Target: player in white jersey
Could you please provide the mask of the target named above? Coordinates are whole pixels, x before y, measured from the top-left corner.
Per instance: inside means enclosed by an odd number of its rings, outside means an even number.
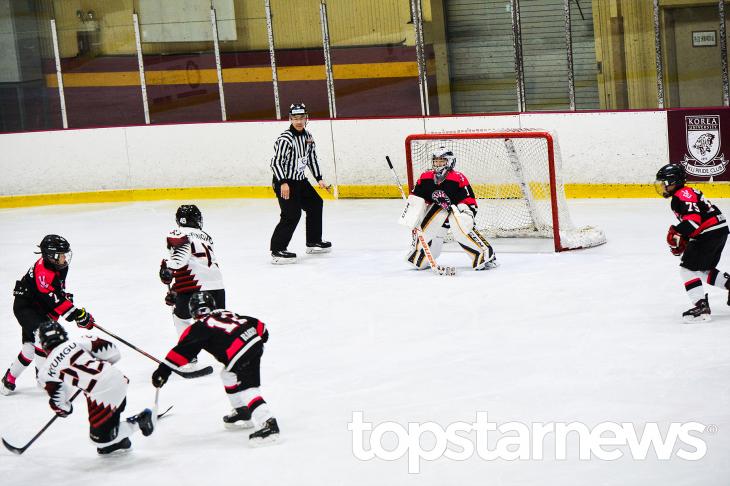
[[[114,344],[98,337],[85,336],[77,341],[70,341],[64,328],[57,322],[49,319],[41,324],[38,331],[40,342],[48,357],[38,373],[38,381],[44,387],[50,398],[49,403],[54,412],[61,417],[66,417],[74,411],[71,399],[75,388],[82,391],[87,400],[90,428],[90,438],[96,446],[98,454],[108,454],[115,451],[129,449],[132,445],[128,437],[140,429],[146,437],[153,432],[156,419],[155,413],[148,408],[120,423],[121,412],[125,409],[128,378],[113,366],[120,358],[120,353]]]
[[[188,308],[188,303],[193,293],[206,290],[214,297],[217,308],[225,308],[225,294],[221,272],[215,256],[213,238],[203,230],[203,219],[200,211],[196,205],[182,205],[177,209],[176,216],[178,227],[170,232],[167,237],[167,247],[171,255],[162,261],[159,274],[162,282],[167,285],[172,285],[165,299],[166,304],[174,307],[172,318],[179,336],[193,321]]]

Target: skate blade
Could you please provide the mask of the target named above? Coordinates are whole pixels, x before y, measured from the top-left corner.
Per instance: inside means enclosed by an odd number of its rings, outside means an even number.
[[[277,265],[283,265],[296,263],[296,258],[285,258],[273,257],[271,263]]]
[[[245,421],[241,420],[233,423],[224,423],[224,428],[228,430],[238,430],[251,429],[255,426],[252,421]]]
[[[259,447],[263,447],[277,443],[279,440],[279,434],[277,433],[268,436],[264,438],[259,438],[249,439],[249,443],[250,447],[254,447],[255,448]]]
[[[331,247],[329,248],[312,248],[308,247],[305,249],[305,253],[310,254],[319,254],[328,253],[331,251]]]
[[[130,448],[123,449],[119,449],[109,453],[101,454],[97,453],[97,456],[101,458],[110,458],[123,457],[131,453],[132,451],[132,447],[128,447]]]
[[[14,391],[9,389],[2,385],[0,385],[0,395],[7,396],[11,395]]]
[[[683,322],[687,324],[699,323],[706,322],[710,322],[711,320],[711,316],[706,314],[704,314],[700,316],[684,316],[683,318]]]

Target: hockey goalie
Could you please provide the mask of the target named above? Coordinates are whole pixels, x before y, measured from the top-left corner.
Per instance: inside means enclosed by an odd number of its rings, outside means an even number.
[[[455,170],[456,158],[451,150],[441,146],[432,153],[432,169],[421,174],[410,195],[399,222],[413,230],[413,243],[405,259],[419,270],[430,267],[427,256],[417,236],[418,231],[422,233],[432,255],[435,259],[440,255],[445,237],[450,228],[454,239],[467,255],[474,270],[485,270],[497,266],[495,253],[488,241],[474,226],[477,209],[477,203],[472,189],[465,175]]]

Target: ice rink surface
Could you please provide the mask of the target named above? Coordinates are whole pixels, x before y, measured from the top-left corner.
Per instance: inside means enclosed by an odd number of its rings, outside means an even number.
[[[727,485],[730,480],[730,315],[726,292],[709,289],[713,322],[693,325],[681,324],[680,314],[689,307],[675,259],[664,244],[666,229],[674,220],[667,201],[657,199],[569,201],[574,222],[604,228],[609,243],[597,248],[565,253],[510,251],[508,242],[493,240],[501,267],[485,272],[472,272],[460,251],[444,254],[440,262],[459,266],[456,278],[409,270],[402,258],[411,240],[407,230],[395,223],[403,204],[398,200],[325,201],[325,238],[333,241],[334,252],[320,256],[304,255],[303,221],[289,249],[301,255],[298,265],[274,266],[269,263],[268,242],[279,212],[275,200],[225,200],[200,202],[206,230],[213,236],[226,285],[228,309],[264,320],[272,333],[262,363],[263,393],[283,431],[278,445],[259,449],[248,448],[246,432],[225,430],[220,419],[230,408],[217,373],[197,380],[171,379],[161,392],[161,406],[175,405],[150,438],[135,435],[133,452],[119,457],[98,457],[88,437],[86,406],[78,399],[72,417],[60,419],[21,457],[0,449],[0,484],[112,485],[452,485]],[[70,240],[74,254],[66,286],[103,326],[161,358],[177,339],[157,274],[167,231],[174,227],[174,211],[182,201],[64,206],[0,210],[0,368],[4,371],[20,349],[20,329],[11,313],[13,284],[37,258],[32,252],[46,233],[58,233]],[[487,411],[492,422],[581,422],[592,427],[604,421],[636,424],[639,434],[646,423],[658,423],[664,431],[673,422],[697,422],[713,426],[698,436],[706,443],[707,453],[701,460],[659,459],[652,451],[646,460],[634,460],[625,446],[619,460],[579,460],[577,446],[569,448],[566,460],[557,460],[548,444],[543,460],[484,460],[476,454],[464,462],[444,458],[422,462],[419,474],[408,474],[407,457],[392,461],[355,459],[348,423],[357,410],[376,425],[383,422],[472,422],[477,411]],[[16,394],[0,398],[0,434],[14,445],[23,445],[52,415],[44,392],[34,385],[32,368],[20,377]],[[126,416],[152,404],[154,392],[149,380],[156,364],[120,343],[123,358],[117,366],[131,379]],[[730,215],[730,200],[719,200],[714,203]],[[728,250],[719,268],[730,271]]]

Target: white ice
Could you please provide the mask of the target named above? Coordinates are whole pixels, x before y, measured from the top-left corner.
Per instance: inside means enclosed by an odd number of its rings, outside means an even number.
[[[161,406],[175,405],[151,437],[133,436],[133,452],[117,458],[99,458],[88,438],[85,404],[78,399],[72,417],[60,419],[21,457],[0,449],[0,484],[111,485],[403,485],[416,484],[439,485],[726,485],[730,480],[730,312],[725,291],[709,289],[713,322],[693,325],[681,324],[680,314],[690,306],[678,273],[678,260],[669,253],[663,238],[673,219],[666,200],[570,200],[574,222],[604,228],[609,243],[597,248],[560,254],[508,252],[506,242],[494,241],[501,267],[485,272],[472,272],[460,252],[445,253],[443,263],[460,265],[456,278],[410,270],[402,260],[411,236],[394,222],[403,204],[397,200],[326,201],[324,237],[334,242],[334,252],[319,256],[304,255],[303,220],[289,249],[301,255],[296,266],[270,265],[267,245],[279,212],[275,200],[200,201],[206,228],[214,237],[225,280],[228,309],[266,321],[271,333],[262,364],[263,392],[282,428],[282,442],[269,448],[249,449],[246,433],[223,430],[221,418],[230,409],[217,373],[197,380],[172,379],[161,391]],[[72,243],[74,255],[67,283],[78,304],[89,308],[99,324],[160,357],[175,343],[175,331],[157,274],[166,232],[174,226],[174,210],[182,201],[59,206],[0,210],[0,371],[4,371],[20,350],[20,329],[11,313],[13,284],[35,260],[34,248],[46,233],[61,233]],[[444,427],[455,421],[472,422],[477,411],[487,411],[492,422],[580,422],[593,426],[604,421],[635,423],[640,434],[645,424],[657,422],[665,433],[670,423],[698,422],[714,426],[699,435],[707,445],[707,454],[697,462],[680,459],[659,460],[653,451],[646,460],[634,460],[625,446],[620,460],[579,460],[577,445],[571,442],[566,460],[558,460],[548,442],[544,460],[486,461],[475,454],[467,461],[440,459],[421,463],[420,474],[408,474],[407,459],[362,461],[354,458],[348,423],[356,410],[374,423],[434,421]],[[45,394],[34,383],[32,367],[19,378],[17,393],[0,399],[0,434],[11,443],[22,446],[52,415]],[[152,404],[154,391],[148,379],[156,364],[122,344],[123,359],[117,366],[131,379],[126,416]],[[718,206],[730,215],[730,200],[718,200]],[[730,269],[727,255],[719,267]],[[382,443],[395,444],[392,433]],[[214,364],[207,354],[201,361]]]

